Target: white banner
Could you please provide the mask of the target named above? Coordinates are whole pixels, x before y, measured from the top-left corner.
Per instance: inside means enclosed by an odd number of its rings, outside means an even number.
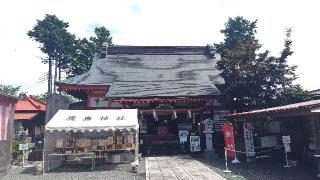
[[[246,156],[255,156],[254,146],[253,135],[253,127],[251,123],[244,123],[243,126],[244,134],[245,144],[246,152]]]

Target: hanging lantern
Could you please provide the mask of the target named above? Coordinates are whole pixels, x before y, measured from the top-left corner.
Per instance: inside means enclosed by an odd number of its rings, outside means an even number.
[[[156,122],[157,120],[158,122],[158,117],[155,110],[153,110],[153,116]]]
[[[190,119],[192,118],[192,115],[190,109],[189,109],[187,114],[187,118]]]
[[[177,119],[177,114],[175,109],[173,112],[173,119]]]

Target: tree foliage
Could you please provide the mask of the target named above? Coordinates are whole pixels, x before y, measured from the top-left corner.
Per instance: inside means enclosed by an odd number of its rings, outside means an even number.
[[[108,31],[105,27],[101,26],[103,27],[96,27],[94,31],[96,37],[90,37],[90,41],[95,45],[95,48],[96,52],[100,52],[100,51],[102,47],[103,43],[107,43],[109,45],[113,45],[112,40],[111,33],[110,35],[109,29]]]
[[[48,95],[47,91],[46,93],[44,93],[37,95],[31,95],[41,101],[42,103],[46,104],[47,99]]]
[[[0,91],[1,93],[13,96],[16,96],[16,98],[19,94],[21,87],[22,86],[15,86],[17,87],[10,85],[4,85],[0,84]]]
[[[40,43],[40,49],[43,53],[47,55],[47,57],[43,58],[43,63],[48,63],[49,68],[48,69],[48,93],[52,93],[52,79],[53,75],[52,70],[53,63],[55,66],[54,81],[56,81],[58,76],[57,71],[61,72],[62,64],[66,64],[68,62],[70,53],[69,53],[73,48],[73,44],[75,40],[75,36],[68,32],[67,29],[70,25],[66,22],[62,21],[53,15],[46,14],[44,20],[37,20],[37,24],[33,28],[32,30],[28,31],[27,35],[34,40]],[[59,78],[61,75],[59,72]]]
[[[68,31],[69,23],[66,22],[59,19],[57,16],[53,15],[46,14],[44,20],[37,20],[37,24],[27,33],[30,38],[40,43],[40,50],[48,56],[43,58],[43,63],[49,63],[48,84],[48,93],[52,92],[51,88],[52,84],[52,77],[54,77],[54,81],[60,80],[61,76],[61,71],[65,72],[67,77],[70,77],[82,74],[87,71],[90,67],[95,53],[100,51],[103,43],[106,42],[110,45],[112,45],[112,38],[110,32],[104,27],[96,27],[94,31],[95,32],[95,36],[89,38],[89,40],[86,38],[78,38],[73,34]],[[53,73],[51,68],[54,64],[55,72]]]
[[[291,49],[292,42],[290,38],[291,33],[291,29],[286,30],[286,37],[284,41],[284,47],[279,57],[271,56],[268,50],[260,52],[261,45],[256,37],[257,21],[250,22],[242,17],[238,17],[229,19],[225,25],[225,29],[221,31],[225,36],[224,41],[215,45],[216,52],[221,55],[221,59],[217,64],[217,68],[221,71],[221,75],[225,80],[225,95],[224,99],[227,106],[233,110],[242,111],[263,108],[289,103],[294,100],[299,101],[304,99],[304,96],[299,96],[305,93],[300,86],[292,85],[293,81],[298,78],[295,73],[296,66],[292,66],[287,63],[287,58],[293,53]],[[290,102],[288,97],[292,96]],[[296,98],[297,93],[299,97]]]

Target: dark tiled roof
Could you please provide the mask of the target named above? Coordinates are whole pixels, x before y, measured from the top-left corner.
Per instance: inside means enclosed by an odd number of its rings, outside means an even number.
[[[111,46],[109,47],[108,48],[108,54],[111,55],[127,54],[130,55],[137,54],[162,55],[186,55],[190,54],[195,55],[202,55],[206,53],[211,49],[201,46]]]
[[[318,96],[320,96],[320,89],[318,89],[310,91],[311,94]]]
[[[290,112],[300,110],[307,110],[315,107],[319,107],[320,105],[320,100],[311,100],[309,101],[308,101],[292,104],[281,106],[263,109],[246,112],[240,113],[238,113],[227,115],[231,118],[235,118],[248,117],[258,115],[262,115],[272,113],[286,112]]]
[[[147,97],[192,96],[206,96],[219,95],[220,91],[216,88],[215,84],[223,84],[224,82],[215,66],[217,60],[213,55],[208,53],[208,48],[204,46],[188,47],[154,47],[120,46],[108,47],[107,58],[97,59],[93,62],[91,69],[85,74],[68,79],[61,82],[63,84],[86,85],[110,85],[111,87],[106,96],[117,98],[122,97]]]

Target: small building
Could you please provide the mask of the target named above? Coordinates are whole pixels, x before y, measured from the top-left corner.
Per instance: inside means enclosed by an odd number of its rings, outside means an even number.
[[[12,138],[13,130],[13,124],[15,105],[17,98],[7,95],[0,93],[0,174],[4,173],[5,172],[10,168],[12,156],[11,151],[13,136]]]
[[[290,151],[287,156],[291,160],[297,161],[301,163],[316,164],[316,159],[315,155],[320,155],[320,100],[311,100],[304,102],[298,103],[264,109],[232,114],[228,116],[235,128],[235,136],[236,150],[246,152],[248,158],[248,151],[254,152],[250,156],[260,156],[275,152],[272,154],[278,156],[278,160],[284,160],[284,148],[276,148],[282,146],[284,141],[282,136],[290,136]],[[248,134],[252,134],[249,137]]]
[[[15,138],[19,138],[23,133],[27,133],[27,137],[31,137],[32,141],[36,143],[36,148],[42,148],[44,133],[44,125],[46,105],[38,99],[34,97],[25,95],[20,98],[16,104],[16,107],[14,121],[14,136]]]
[[[218,99],[222,94],[219,88],[224,85],[224,80],[220,77],[220,73],[215,66],[219,57],[215,54],[210,46],[112,46],[108,47],[104,47],[102,52],[97,55],[89,71],[83,74],[60,82],[56,82],[59,91],[63,91],[83,101],[71,106],[71,109],[138,109],[139,119],[141,152],[145,153],[156,150],[159,144],[167,143],[160,153],[172,151],[176,151],[179,147],[179,130],[183,130],[196,131],[200,123],[208,118],[213,119],[216,132],[221,132],[221,124],[226,121],[223,115],[228,113]],[[220,139],[220,144],[223,143],[222,135],[218,135]]]

